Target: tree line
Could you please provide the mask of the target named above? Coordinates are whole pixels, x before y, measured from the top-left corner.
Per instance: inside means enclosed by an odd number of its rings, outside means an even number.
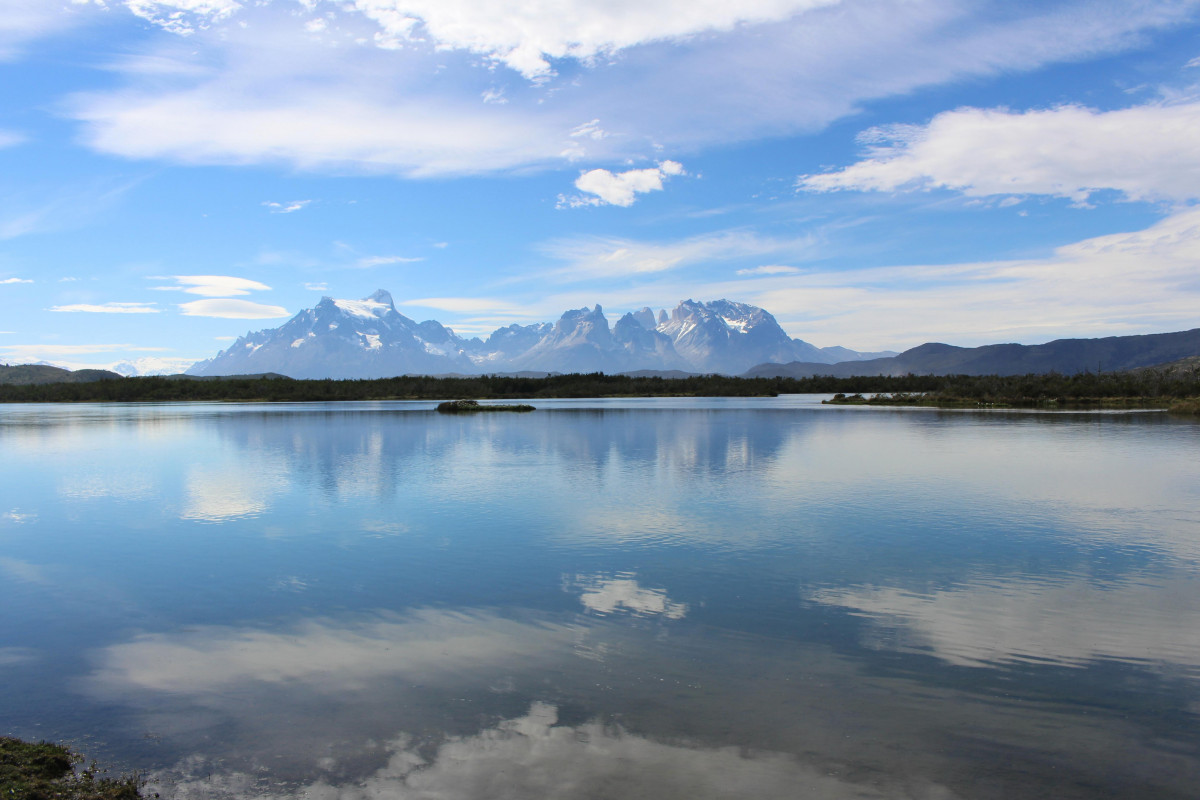
[[[597,373],[554,375],[538,378],[492,375],[453,377],[409,376],[363,380],[299,380],[278,376],[251,376],[201,380],[179,377],[132,377],[81,383],[53,383],[34,385],[0,385],[0,402],[108,402],[253,401],[278,402],[376,400],[520,399],[657,396],[772,396],[796,393],[929,393],[987,404],[1019,401],[1036,404],[1053,399],[1075,402],[1096,398],[1138,398],[1150,404],[1200,396],[1200,375],[1193,371],[1141,370],[1128,372],[1003,376],[929,375],[785,378],[744,378],[716,375],[664,378]]]

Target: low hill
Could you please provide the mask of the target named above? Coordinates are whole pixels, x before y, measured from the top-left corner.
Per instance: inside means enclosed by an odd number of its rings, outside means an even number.
[[[0,365],[0,384],[27,385],[54,383],[83,383],[104,380],[121,380],[124,376],[111,371],[95,369],[85,369],[73,371],[47,365],[33,364]]]
[[[832,364],[793,362],[786,364],[761,364],[744,373],[744,377],[878,376],[923,375],[1017,375],[1055,373],[1070,375],[1087,372],[1116,372],[1160,365],[1200,355],[1200,328],[1181,332],[1086,339],[1062,339],[1039,345],[999,344],[967,348],[938,343],[927,343],[906,351],[894,357]]]

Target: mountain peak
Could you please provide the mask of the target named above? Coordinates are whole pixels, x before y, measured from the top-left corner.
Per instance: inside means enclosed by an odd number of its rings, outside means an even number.
[[[383,304],[388,306],[394,310],[394,303],[393,298],[389,291],[383,289],[379,289],[363,300],[367,302],[373,302]]]

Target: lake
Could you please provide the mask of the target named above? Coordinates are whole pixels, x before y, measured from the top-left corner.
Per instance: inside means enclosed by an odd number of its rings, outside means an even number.
[[[965,798],[1196,798],[1200,777],[1200,424],[1159,413],[992,413],[820,406],[818,397],[538,401],[532,414],[437,415],[431,402],[315,404],[0,405],[0,734],[68,741],[102,763],[150,771],[154,789],[169,798]]]

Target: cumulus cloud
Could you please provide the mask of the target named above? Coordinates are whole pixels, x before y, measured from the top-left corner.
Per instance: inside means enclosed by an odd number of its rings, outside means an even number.
[[[637,194],[663,190],[663,181],[668,177],[686,174],[678,162],[668,160],[660,163],[657,167],[614,173],[604,169],[595,169],[583,172],[575,182],[576,189],[594,196],[590,198],[578,197],[568,198],[560,195],[559,206],[577,207],[587,205],[612,205],[627,207],[632,205]]]
[[[153,307],[155,303],[131,303],[112,302],[101,305],[91,304],[75,304],[50,307],[49,311],[62,312],[100,313],[115,314],[146,314],[159,313],[159,309]]]
[[[197,276],[171,276],[167,279],[176,281],[176,286],[161,286],[153,288],[160,290],[177,290],[209,297],[226,297],[247,295],[252,291],[270,290],[270,287],[257,281],[233,276],[199,275]]]
[[[868,146],[866,158],[836,172],[800,176],[797,186],[804,191],[882,191],[948,189],[976,197],[1003,195],[1051,195],[1085,204],[1094,191],[1115,190],[1131,200],[1191,201],[1200,198],[1200,118],[1200,103],[1146,105],[1114,111],[1099,111],[1079,106],[1017,112],[1000,109],[965,108],[939,114],[924,126],[909,125],[870,129],[860,137]]]
[[[0,285],[23,284],[33,283],[33,280],[29,279],[24,279],[13,277],[12,278],[0,279]]]
[[[505,65],[529,79],[543,79],[555,73],[550,60],[567,58],[586,61],[645,43],[686,37],[709,31],[728,31],[741,24],[781,20],[813,8],[836,4],[840,0],[746,0],[735,5],[714,0],[660,0],[656,2],[593,3],[586,0],[537,0],[521,3],[498,3],[485,0],[355,0],[353,7],[377,23],[376,44],[393,48],[426,37],[442,48],[471,51]]]
[[[200,300],[179,304],[182,313],[187,316],[195,316],[236,319],[269,319],[289,316],[290,312],[280,306],[262,304],[244,300],[220,298]]]
[[[263,202],[262,205],[268,208],[271,213],[287,214],[301,210],[312,202],[311,200],[299,200],[285,203],[271,202]]]

